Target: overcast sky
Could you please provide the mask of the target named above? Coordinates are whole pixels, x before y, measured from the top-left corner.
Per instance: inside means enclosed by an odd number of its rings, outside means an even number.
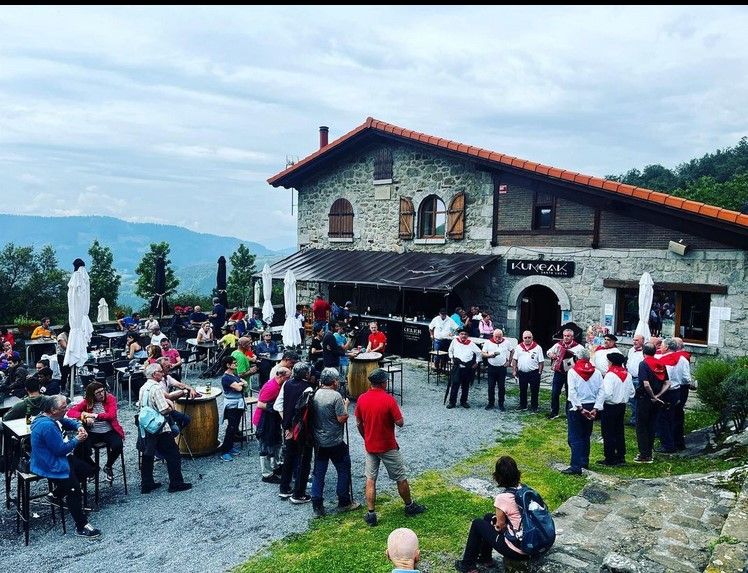
[[[265,180],[285,168],[286,157],[303,158],[318,147],[318,125],[329,125],[331,141],[371,117],[408,128],[598,177],[657,162],[669,167],[738,142],[748,131],[748,10],[744,7],[520,7],[398,8],[270,7],[264,8],[40,7],[16,8],[4,6],[0,16],[0,211],[22,214],[107,215],[134,221],[165,222],[204,232],[236,236],[275,248],[295,246],[295,218],[291,213],[291,191],[269,187]]]

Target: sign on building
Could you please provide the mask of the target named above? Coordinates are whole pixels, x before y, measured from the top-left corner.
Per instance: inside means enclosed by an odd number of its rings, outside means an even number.
[[[528,260],[515,260],[509,259],[507,262],[507,273],[511,275],[519,275],[523,276],[536,275],[565,278],[569,278],[574,277],[575,263],[570,261]]]

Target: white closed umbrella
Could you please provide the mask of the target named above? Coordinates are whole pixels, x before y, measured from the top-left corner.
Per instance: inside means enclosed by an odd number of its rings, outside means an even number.
[[[272,290],[272,275],[270,267],[266,262],[263,269],[262,274],[263,300],[262,315],[263,321],[269,326],[273,320],[274,312],[271,300]]]
[[[261,295],[260,292],[261,288],[260,285],[260,281],[256,281],[254,287],[254,300],[253,307],[255,308],[259,308],[261,307],[260,300]]]
[[[635,333],[643,336],[645,341],[649,339],[651,334],[648,323],[653,300],[653,280],[648,272],[644,272],[639,282],[638,305],[639,319]]]
[[[301,344],[301,337],[295,315],[297,294],[296,291],[296,279],[292,270],[288,269],[284,277],[284,303],[286,316],[282,331],[282,339],[285,346],[297,346]]]
[[[70,331],[64,361],[65,366],[79,367],[84,365],[88,357],[87,349],[93,332],[93,326],[89,318],[90,302],[90,281],[85,266],[81,265],[73,273],[68,284],[68,299]],[[75,384],[71,380],[70,387],[70,393],[72,398]]]
[[[103,296],[99,301],[98,306],[97,322],[109,322],[109,308],[108,304]]]

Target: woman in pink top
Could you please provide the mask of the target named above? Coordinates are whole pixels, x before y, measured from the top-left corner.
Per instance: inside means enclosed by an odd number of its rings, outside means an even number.
[[[488,339],[492,337],[494,328],[492,322],[490,315],[487,313],[482,313],[482,318],[479,322],[479,331],[481,338]]]
[[[505,557],[515,560],[525,560],[529,557],[505,538],[508,523],[515,530],[520,528],[520,513],[512,489],[520,486],[520,472],[514,459],[509,456],[503,456],[497,460],[493,476],[498,486],[503,489],[495,498],[494,503],[495,513],[486,514],[483,519],[474,519],[470,528],[468,538],[462,560],[455,561],[455,568],[459,571],[465,573],[478,573],[477,565],[492,567],[494,564],[491,556],[493,548]]]
[[[258,439],[262,481],[266,483],[280,483],[279,467],[280,449],[282,442],[281,415],[273,409],[274,402],[278,397],[283,385],[291,376],[291,371],[284,367],[279,367],[276,372],[276,376],[265,383],[259,392],[257,406],[254,412],[252,422],[256,429],[256,435]]]

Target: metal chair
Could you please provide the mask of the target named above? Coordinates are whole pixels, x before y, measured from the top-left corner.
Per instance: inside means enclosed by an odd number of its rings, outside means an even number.
[[[36,474],[23,472],[16,470],[17,492],[16,531],[20,533],[20,526],[22,521],[23,526],[25,545],[29,546],[30,516],[30,507],[32,502],[36,500],[46,500],[51,508],[51,512],[53,524],[56,524],[55,507],[60,510],[63,533],[66,533],[66,525],[64,513],[64,505],[61,499],[53,495],[53,491],[51,481],[47,480],[48,490],[45,492],[31,494],[31,484],[47,479]]]
[[[92,444],[92,448],[94,452],[94,460],[97,467],[100,467],[100,454],[101,450],[107,450],[108,454],[109,448],[105,442],[97,442]],[[122,473],[125,495],[128,495],[126,471],[124,456],[124,448],[119,456],[121,463]],[[100,472],[97,471],[94,479],[95,483],[95,498],[96,507],[99,508],[100,482]],[[114,484],[111,482],[110,486]]]
[[[451,371],[451,363],[448,358],[448,352],[440,350],[433,350],[429,352],[429,358],[427,366],[427,382],[430,382],[432,376],[435,376],[437,386],[439,383],[441,373],[448,377]],[[434,365],[437,360],[441,361],[444,360],[441,368]]]
[[[395,355],[383,358],[381,367],[389,376],[387,390],[391,395],[400,397],[400,405],[403,405],[403,364],[401,358]],[[399,392],[395,392],[396,386],[396,378],[399,378]]]

